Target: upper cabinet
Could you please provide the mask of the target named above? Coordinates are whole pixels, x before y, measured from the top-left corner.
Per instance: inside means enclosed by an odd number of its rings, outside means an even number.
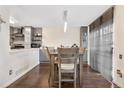
[[[24,48],[24,38],[25,34],[24,36],[24,30],[23,29],[25,28],[21,27],[14,27],[10,26],[10,47],[11,49],[15,49]]]
[[[13,49],[28,48],[40,48],[42,45],[42,28],[38,27],[27,26],[23,27],[14,27],[10,26],[10,48]]]
[[[42,43],[42,28],[32,28],[31,39],[31,47],[33,48],[37,48],[41,47]]]

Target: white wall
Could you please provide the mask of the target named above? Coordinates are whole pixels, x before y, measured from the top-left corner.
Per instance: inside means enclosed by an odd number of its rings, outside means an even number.
[[[8,25],[9,19],[9,11],[6,9],[2,7],[4,6],[0,6],[0,14],[6,22],[5,24],[2,24],[0,32],[0,87],[6,87],[11,83],[20,77],[28,71],[34,67],[38,64],[39,64],[39,50],[37,49],[28,49],[16,51],[17,50],[13,51],[10,51],[9,46],[9,23]],[[13,70],[13,71],[12,75],[9,75],[9,70]]]
[[[114,82],[121,87],[124,87],[124,6],[115,6],[114,19],[114,48],[113,63],[113,82]],[[116,69],[117,71],[117,69],[121,70],[121,71],[123,75],[121,79],[117,73]],[[122,54],[123,55],[123,59],[121,61],[119,58],[119,54]]]
[[[57,28],[53,27],[55,28],[50,27],[52,28],[43,28],[43,45],[46,46],[52,46],[59,47],[61,45],[68,46],[72,46],[72,44],[76,43],[79,47],[80,44],[80,27],[70,27],[66,30],[68,31],[64,33],[64,29],[63,31],[64,28],[59,27]]]
[[[39,50],[37,49],[28,49],[20,50],[10,51],[9,46],[9,15],[9,11],[2,6],[0,6],[0,14],[4,19],[6,22],[4,25],[3,23],[1,28],[0,35],[0,87],[6,87],[14,81],[20,77],[34,67],[38,64],[39,64]],[[80,37],[80,29],[78,28],[69,28],[67,32],[65,33],[64,34],[63,28],[43,28],[43,45],[46,46],[56,46],[56,47],[61,45],[61,44],[65,46],[70,46],[75,43],[78,45],[79,45]],[[11,75],[9,75],[9,70],[13,70],[13,74]]]
[[[43,33],[42,33],[43,35],[42,40],[43,40],[42,44],[43,46],[47,46],[56,47],[54,48],[60,47],[60,45],[68,46],[71,47],[75,42],[79,47],[80,43],[80,27],[70,27],[66,30],[68,31],[64,33],[64,28],[60,27],[46,27],[48,28],[43,28]],[[49,62],[49,59],[47,54],[47,50],[44,48],[42,48],[40,54],[40,61],[44,63],[45,62]]]

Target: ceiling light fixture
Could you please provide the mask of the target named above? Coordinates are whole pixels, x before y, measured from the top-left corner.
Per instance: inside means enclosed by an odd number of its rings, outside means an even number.
[[[64,21],[64,32],[68,31],[67,30],[67,10],[65,10],[64,13],[64,19],[63,17]]]
[[[64,32],[68,31],[67,30],[67,22],[65,20],[64,25]]]

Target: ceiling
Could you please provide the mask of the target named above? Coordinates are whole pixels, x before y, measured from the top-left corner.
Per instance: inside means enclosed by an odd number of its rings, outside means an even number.
[[[68,12],[67,18],[68,22],[68,26],[77,27],[81,26],[85,26],[89,24],[98,17],[109,8],[112,6],[110,5],[63,5],[65,6],[61,5],[19,5],[13,6],[15,5],[8,5],[10,6],[6,6],[9,10],[10,12],[10,16],[13,16],[17,21],[17,23],[15,24],[22,25],[38,26],[45,27],[59,27],[63,26],[64,23],[63,18],[63,14],[64,10],[67,10]]]

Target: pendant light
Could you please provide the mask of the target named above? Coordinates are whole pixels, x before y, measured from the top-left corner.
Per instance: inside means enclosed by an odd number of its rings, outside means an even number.
[[[64,19],[63,17],[64,21],[64,32],[68,31],[67,30],[67,10],[65,10],[64,13]]]

